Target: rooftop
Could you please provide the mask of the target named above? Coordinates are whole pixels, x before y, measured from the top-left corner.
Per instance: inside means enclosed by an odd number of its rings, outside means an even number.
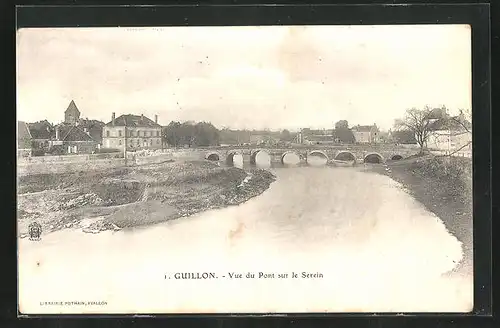
[[[125,114],[118,117],[115,120],[114,126],[118,126],[139,127],[160,127],[162,126],[156,123],[152,120],[145,116],[141,115],[139,115]],[[106,126],[113,126],[113,121],[111,121],[106,124]]]

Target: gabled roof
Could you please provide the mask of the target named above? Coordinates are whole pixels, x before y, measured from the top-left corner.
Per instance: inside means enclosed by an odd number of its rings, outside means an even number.
[[[31,139],[32,137],[28,127],[27,123],[23,121],[18,121],[18,131],[17,138],[20,139]]]
[[[93,120],[83,119],[79,121],[78,127],[82,130],[88,129],[87,130],[88,132],[93,139],[97,141],[102,141],[102,130],[105,123],[97,120]]]
[[[448,118],[450,119],[442,118],[437,120],[433,122],[429,125],[429,130],[433,131],[446,130],[465,130],[465,127],[470,130],[472,128],[472,124],[466,120],[462,120],[459,116],[454,116],[456,117]]]
[[[90,133],[85,132],[79,127],[74,125],[66,124],[61,124],[57,126],[58,130],[59,128],[60,140],[65,141],[98,141],[91,137]]]
[[[376,126],[370,125],[366,125],[362,126],[360,125],[356,125],[358,126],[354,126],[351,130],[355,132],[368,132],[372,131],[372,129]]]
[[[162,126],[156,123],[152,120],[145,116],[128,114],[127,114],[119,116],[115,120],[115,126],[141,127],[160,127]],[[111,121],[106,124],[106,126],[113,126],[112,121]]]
[[[74,101],[75,100],[71,100],[71,101],[68,107],[65,112],[66,114],[69,110],[71,112],[80,113],[80,112],[77,107]]]

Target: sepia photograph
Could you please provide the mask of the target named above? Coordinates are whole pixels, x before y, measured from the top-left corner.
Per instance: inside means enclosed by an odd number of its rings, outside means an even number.
[[[469,312],[473,310],[472,127],[471,25],[448,24],[422,25],[353,25],[98,27],[19,28],[16,37],[18,312],[22,314],[344,313]]]

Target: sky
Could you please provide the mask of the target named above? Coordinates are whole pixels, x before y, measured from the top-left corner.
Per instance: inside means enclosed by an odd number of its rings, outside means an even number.
[[[332,128],[337,120],[348,120],[350,126],[376,124],[383,129],[391,128],[396,118],[403,117],[407,108],[445,105],[451,112],[471,108],[471,35],[469,25],[437,25],[357,26],[190,27],[98,28],[52,28],[20,29],[17,34],[17,119],[30,122],[46,119],[53,123],[63,122],[65,109],[73,99],[81,113],[81,117],[109,122],[112,114],[143,114],[153,119],[156,113],[159,124],[166,125],[171,121],[208,121],[216,126],[243,129],[268,129]]]

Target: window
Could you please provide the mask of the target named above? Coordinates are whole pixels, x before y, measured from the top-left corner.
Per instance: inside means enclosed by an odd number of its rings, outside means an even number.
[[[140,141],[138,138],[136,141],[137,146],[140,146]]]
[[[161,140],[157,139],[157,143],[159,146],[160,142],[160,141]]]
[[[122,145],[122,140],[120,138],[119,143],[119,145]]]
[[[109,137],[110,137],[110,132],[108,129],[106,132],[106,136]]]
[[[153,140],[151,138],[150,140],[150,144],[152,147],[153,143]]]
[[[157,131],[157,136],[160,136],[160,131]]]
[[[119,137],[123,136],[122,135],[122,130],[117,131],[119,132]]]

